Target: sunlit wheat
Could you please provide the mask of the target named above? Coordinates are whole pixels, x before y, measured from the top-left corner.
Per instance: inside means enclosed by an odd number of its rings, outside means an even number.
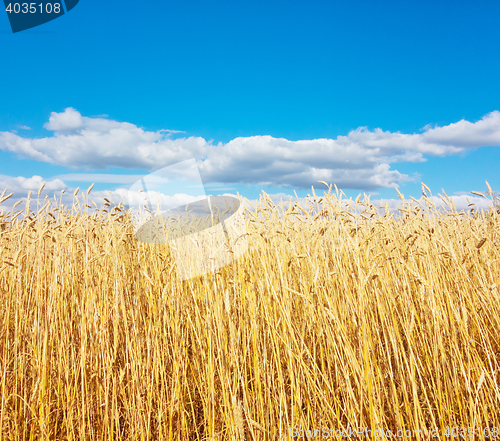
[[[442,192],[449,211],[438,211],[430,201],[426,185],[419,205],[398,193],[402,202],[399,216],[373,205],[367,197],[349,201],[339,189],[329,186],[324,196],[312,194],[303,205],[287,202],[276,206],[266,193],[245,213],[249,252],[218,271],[180,282],[169,244],[150,244],[136,241],[130,213],[106,200],[102,207],[88,203],[89,188],[72,207],[59,207],[56,199],[46,199],[35,212],[31,211],[31,194],[24,210],[2,213],[0,221],[0,440],[48,439],[97,440],[265,440],[290,439],[290,428],[346,430],[359,427],[394,431],[454,427],[500,427],[500,296],[500,225],[498,211],[457,213],[450,198]]]

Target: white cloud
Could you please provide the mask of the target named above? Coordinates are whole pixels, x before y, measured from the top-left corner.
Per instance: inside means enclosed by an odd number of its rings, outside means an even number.
[[[215,145],[200,137],[189,137],[170,139],[168,130],[147,131],[133,124],[96,117],[84,117],[74,108],[67,108],[63,113],[52,112],[44,128],[56,132],[51,136],[40,138],[26,138],[11,132],[0,132],[0,150],[6,150],[37,160],[65,166],[87,169],[105,169],[110,167],[141,168],[152,171],[193,157],[198,158],[200,174],[205,183],[216,182],[223,184],[249,184],[302,187],[307,188],[321,180],[335,184],[339,187],[364,190],[395,187],[404,182],[416,180],[419,176],[409,176],[391,168],[391,164],[402,162],[422,162],[426,160],[425,155],[452,155],[472,148],[500,145],[500,111],[493,111],[476,122],[461,121],[442,127],[425,126],[419,134],[406,134],[378,129],[371,131],[361,127],[335,139],[322,139],[293,141],[269,136],[256,136],[234,139],[226,144]]]
[[[84,124],[83,118],[79,112],[72,108],[66,108],[64,112],[60,113],[52,112],[49,119],[48,123],[44,124],[44,127],[48,130],[62,132],[72,131],[78,129],[83,128]]]
[[[0,191],[6,188],[11,192],[18,193],[28,193],[29,190],[38,191],[44,181],[44,180],[41,176],[35,175],[30,178],[20,176],[18,177],[12,177],[4,175],[0,175]],[[59,179],[47,180],[44,189],[47,190],[60,190],[68,188],[62,180]]]
[[[28,126],[24,125],[22,125],[18,126],[19,129],[26,130],[30,130],[32,129]]]
[[[20,154],[36,160],[65,166],[89,169],[105,169],[109,167],[142,168],[152,170],[162,166],[205,155],[209,144],[202,138],[193,137],[171,140],[162,131],[148,132],[130,123],[122,123],[102,118],[83,117],[74,109],[69,108],[61,113],[52,112],[49,121],[44,127],[55,132],[53,136],[42,138],[23,138],[11,132],[0,132],[0,150],[5,150]]]
[[[18,201],[25,201],[30,190],[32,193],[32,198],[36,199],[38,191],[44,182],[46,183],[40,196],[42,201],[47,194],[51,198],[56,194],[61,195],[61,190],[68,190],[69,188],[61,179],[44,180],[41,176],[35,175],[29,178],[20,176],[16,177],[0,175],[0,195],[6,189],[5,195],[13,193],[12,197],[8,199],[0,205],[0,212],[12,210],[13,205]]]
[[[88,173],[72,173],[70,174],[66,174],[58,175],[57,178],[69,182],[76,182],[99,183],[128,184],[132,184],[138,180],[144,177],[144,175],[130,175],[120,174]]]
[[[161,133],[185,133],[185,131],[174,130],[166,129],[162,129],[158,131]]]

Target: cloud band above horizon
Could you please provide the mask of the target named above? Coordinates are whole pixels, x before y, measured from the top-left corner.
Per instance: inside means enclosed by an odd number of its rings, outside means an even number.
[[[418,163],[426,161],[424,155],[437,156],[454,155],[469,149],[500,145],[500,111],[490,112],[477,122],[461,121],[441,127],[425,126],[420,134],[405,134],[361,127],[335,139],[321,139],[293,141],[267,136],[238,137],[225,144],[216,144],[196,136],[172,139],[168,130],[147,131],[131,123],[115,121],[100,117],[84,117],[74,108],[66,108],[63,113],[52,112],[45,128],[55,134],[42,138],[23,137],[13,132],[0,132],[0,150],[12,152],[34,160],[85,170],[102,170],[114,167],[134,169],[140,168],[150,171],[196,157],[203,183],[271,185],[281,187],[309,188],[320,180],[335,184],[344,189],[369,190],[398,187],[402,183],[412,181],[412,177],[391,168],[391,164],[406,162]]]

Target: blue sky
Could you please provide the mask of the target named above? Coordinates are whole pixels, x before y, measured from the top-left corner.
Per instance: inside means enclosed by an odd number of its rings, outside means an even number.
[[[97,192],[125,187],[135,177],[195,156],[208,194],[239,192],[252,200],[264,189],[267,193],[305,196],[320,179],[336,184],[350,197],[364,191],[382,199],[397,199],[396,185],[405,196],[421,197],[421,180],[436,194],[443,190],[459,199],[464,192],[486,190],[486,179],[495,190],[500,190],[500,25],[500,3],[496,1],[422,1],[414,2],[376,1],[258,1],[246,2],[224,1],[82,1],[65,16],[35,28],[12,35],[6,12],[0,12],[0,185],[16,192],[10,203],[46,180],[48,191],[88,186],[95,179]],[[121,180],[108,175],[125,175]]]

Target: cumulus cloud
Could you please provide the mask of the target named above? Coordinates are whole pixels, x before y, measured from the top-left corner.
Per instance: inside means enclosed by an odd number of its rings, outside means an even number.
[[[64,112],[60,113],[52,112],[49,119],[48,123],[44,124],[44,127],[48,130],[52,131],[65,132],[70,132],[79,129],[83,128],[84,124],[83,118],[79,112],[72,108],[67,108]]]
[[[41,176],[35,175],[29,178],[21,176],[15,177],[4,175],[0,175],[0,195],[6,189],[5,195],[12,193],[14,195],[4,202],[0,204],[0,213],[12,210],[14,204],[19,201],[24,201],[31,190],[34,198],[45,181],[45,185],[43,191],[40,195],[42,199],[47,195],[53,197],[56,193],[61,195],[61,190],[68,190],[69,188],[61,179],[44,180]]]
[[[170,164],[194,157],[200,157],[206,154],[208,143],[202,138],[192,137],[176,140],[169,139],[163,131],[149,132],[129,123],[123,123],[102,118],[83,117],[76,109],[69,108],[61,113],[53,112],[44,127],[55,132],[53,136],[42,138],[25,138],[11,132],[0,132],[0,149],[13,152],[40,161],[77,168],[92,169],[104,169],[111,167],[155,169],[164,164]]]
[[[147,131],[133,124],[96,117],[84,117],[74,108],[68,108],[62,113],[53,112],[44,127],[55,133],[44,138],[26,138],[12,132],[0,132],[0,150],[10,151],[36,160],[75,168],[101,170],[111,167],[142,168],[151,171],[188,159],[197,158],[201,177],[205,183],[274,185],[307,188],[321,180],[337,184],[341,188],[367,190],[395,187],[404,182],[415,180],[418,176],[409,176],[391,168],[392,164],[404,162],[422,162],[426,160],[425,155],[452,155],[474,148],[500,145],[500,111],[493,111],[477,122],[461,121],[441,127],[425,126],[420,133],[408,134],[361,127],[335,139],[321,139],[293,141],[267,136],[238,137],[225,144],[215,144],[200,137],[189,137],[170,139],[170,130]]]
[[[69,174],[63,174],[56,177],[67,182],[74,182],[99,183],[122,184],[132,184],[145,176],[141,175],[117,174],[95,173],[73,173]]]
[[[38,191],[44,181],[44,180],[41,176],[35,175],[30,178],[20,176],[18,177],[12,177],[4,175],[0,175],[0,190],[7,189],[11,192],[18,193],[27,193],[30,191]],[[44,189],[47,190],[60,190],[69,188],[61,179],[47,180]]]

